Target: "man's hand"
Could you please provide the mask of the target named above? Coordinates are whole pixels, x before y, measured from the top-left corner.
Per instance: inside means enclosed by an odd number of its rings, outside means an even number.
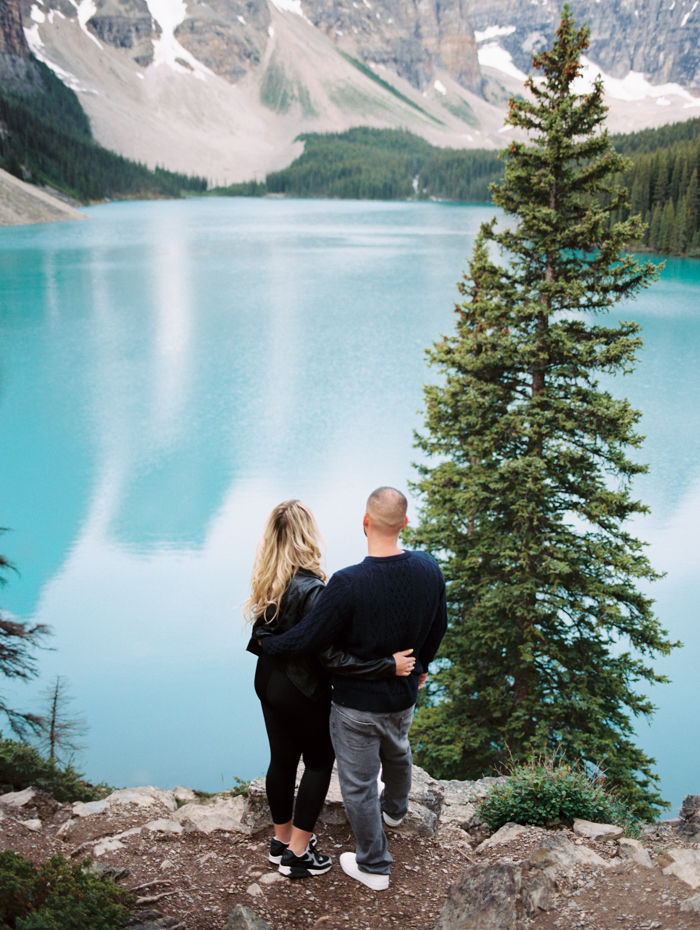
[[[409,676],[412,672],[415,666],[415,658],[411,656],[413,649],[408,649],[392,654],[396,665],[396,676],[403,677]]]
[[[419,681],[418,688],[421,689],[424,687],[428,676],[428,673],[423,673],[419,675]]]

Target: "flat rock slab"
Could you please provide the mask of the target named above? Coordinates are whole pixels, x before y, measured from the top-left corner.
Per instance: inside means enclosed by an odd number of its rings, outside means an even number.
[[[666,875],[672,874],[687,884],[693,889],[700,887],[700,850],[683,848],[666,850],[666,856],[673,861],[662,871]]]
[[[519,930],[521,924],[520,913],[521,870],[511,863],[497,863],[472,866],[465,871],[460,879],[450,886],[445,904],[434,930]]]
[[[234,909],[230,916],[225,930],[271,930],[270,925],[264,920],[258,916],[249,908],[239,904]]]
[[[573,825],[573,832],[579,836],[596,841],[609,839],[614,840],[624,836],[624,829],[615,824],[601,824],[579,819],[575,819]]]
[[[177,834],[178,835],[184,833],[184,827],[179,823],[170,819],[161,818],[154,821],[151,821],[145,824],[142,829],[152,831],[150,832]]]
[[[103,800],[90,802],[74,802],[72,805],[72,813],[74,817],[82,818],[101,813],[109,809],[109,801],[106,799]]]
[[[700,915],[700,894],[696,894],[680,904],[680,911],[692,912]]]
[[[250,829],[244,822],[247,806],[244,798],[240,796],[234,798],[224,799],[216,799],[209,803],[188,803],[175,812],[172,819],[183,827],[185,832],[200,832],[208,834],[218,830],[239,833],[249,833]]]
[[[125,848],[123,842],[122,844],[118,838],[106,838],[95,845],[92,852],[93,856],[98,857],[109,852],[114,852]]]
[[[630,838],[621,838],[618,842],[618,856],[623,859],[628,859],[645,868],[653,868],[653,863],[649,854],[640,841]]]
[[[591,850],[584,846],[577,846],[560,834],[552,834],[544,838],[540,845],[530,853],[530,862],[537,868],[545,868],[552,867],[569,872],[578,867],[584,866],[609,868],[608,862]]]
[[[477,848],[477,851],[482,851],[500,845],[506,844],[517,838],[525,834],[531,834],[544,832],[541,828],[534,826],[526,826],[514,823],[508,823],[504,825],[489,838],[481,843]]]
[[[18,792],[11,792],[0,796],[0,803],[13,808],[19,809],[30,804],[36,795],[36,789],[30,787]]]
[[[141,807],[146,807],[161,804],[173,812],[178,808],[173,791],[169,791],[148,786],[133,788],[121,789],[114,792],[106,799],[110,806],[126,804],[134,804]]]

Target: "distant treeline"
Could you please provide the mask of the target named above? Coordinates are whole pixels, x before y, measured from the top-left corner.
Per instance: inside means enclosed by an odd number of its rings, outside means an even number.
[[[618,217],[623,219],[630,215],[640,214],[649,225],[641,245],[652,250],[670,254],[700,256],[700,197],[699,184],[700,164],[700,122],[697,118],[685,122],[613,138],[616,149],[633,160],[633,167],[619,179],[630,191],[630,207]]]
[[[36,61],[44,87],[44,93],[19,94],[0,88],[0,167],[19,178],[41,186],[49,186],[65,193],[79,201],[86,202],[123,197],[177,197],[187,192],[204,192],[208,186],[205,179],[187,176],[157,168],[151,172],[147,167],[104,149],[91,138],[89,122],[74,92],[68,88],[42,62]]]
[[[339,134],[309,134],[298,137],[306,143],[304,153],[286,169],[269,174],[264,181],[238,184],[211,192],[235,196],[263,196],[267,194],[352,199],[434,199],[465,202],[490,202],[489,183],[502,179],[503,163],[494,151],[441,149],[405,131],[358,128]],[[630,208],[614,220],[640,213],[649,226],[643,242],[634,245],[671,254],[700,255],[700,202],[697,182],[700,171],[700,121],[696,119],[611,138],[616,149],[632,160],[631,170],[616,179],[630,190]]]
[[[234,196],[262,196],[268,194],[283,194],[288,196],[378,200],[431,199],[470,202],[486,202],[490,201],[489,184],[502,176],[503,166],[495,151],[441,149],[406,131],[359,127],[337,134],[305,134],[297,137],[305,143],[304,153],[286,169],[269,174],[264,181],[235,184],[214,192]]]

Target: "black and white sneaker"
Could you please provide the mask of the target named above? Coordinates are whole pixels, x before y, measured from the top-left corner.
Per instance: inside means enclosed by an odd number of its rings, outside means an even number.
[[[287,849],[289,845],[273,837],[270,842],[269,853],[268,858],[270,863],[274,865],[280,865],[284,853]],[[317,837],[313,833],[309,841],[308,846],[314,853],[316,850]]]
[[[269,862],[275,865],[279,865],[282,859],[283,854],[288,849],[288,844],[281,841],[273,837],[270,842],[269,851]]]
[[[301,878],[320,875],[330,870],[331,866],[331,857],[319,854],[310,843],[302,856],[296,856],[290,849],[286,850],[282,856],[279,868],[280,873],[291,878]]]

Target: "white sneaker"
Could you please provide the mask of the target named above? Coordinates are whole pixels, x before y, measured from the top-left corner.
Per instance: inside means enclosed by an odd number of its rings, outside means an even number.
[[[385,874],[368,873],[361,871],[356,862],[356,857],[355,853],[346,852],[341,854],[340,859],[340,863],[343,870],[346,874],[365,885],[371,889],[377,891],[386,890],[389,885],[389,875]]]
[[[386,812],[382,811],[382,816],[384,821],[388,826],[396,828],[396,827],[400,826],[403,821],[405,816],[397,819],[390,816]]]

